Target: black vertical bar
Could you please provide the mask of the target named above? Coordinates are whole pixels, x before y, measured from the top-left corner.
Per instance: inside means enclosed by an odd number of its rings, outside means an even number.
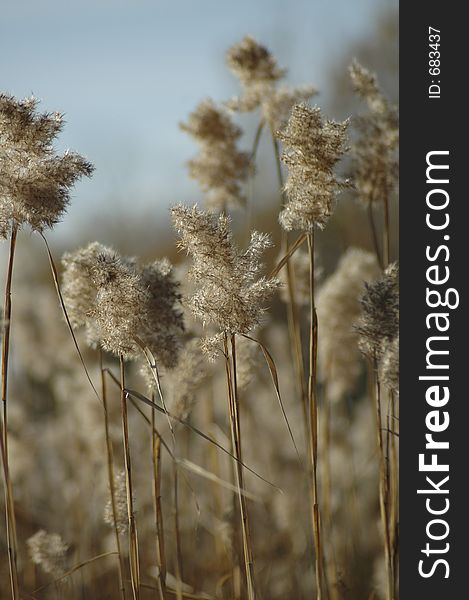
[[[469,396],[468,392],[469,358],[467,298],[469,222],[469,199],[464,182],[468,174],[467,109],[466,92],[467,22],[463,15],[463,3],[428,0],[424,3],[400,2],[400,100],[401,122],[400,153],[401,162],[400,183],[401,328],[400,343],[401,379],[400,406],[400,597],[405,600],[417,598],[450,600],[469,597],[468,584],[469,501],[466,482],[469,478]],[[426,448],[430,433],[434,442],[449,443],[449,448]],[[439,469],[448,466],[448,471],[428,471],[432,459]],[[427,170],[427,159],[432,164],[450,167]],[[439,293],[444,303],[445,297],[453,308],[438,305]],[[430,354],[426,344],[432,350],[448,351],[448,354]],[[450,398],[445,402],[445,387]],[[419,454],[423,463],[419,468]]]

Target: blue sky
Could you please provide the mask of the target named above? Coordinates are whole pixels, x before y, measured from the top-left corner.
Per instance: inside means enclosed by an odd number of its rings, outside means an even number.
[[[75,189],[73,203],[65,222],[59,226],[59,233],[67,234],[75,225],[107,210],[120,211],[128,208],[146,211],[157,218],[167,206],[177,201],[190,202],[200,197],[197,185],[187,178],[184,163],[196,151],[192,143],[177,126],[203,97],[210,96],[219,101],[238,93],[237,83],[224,67],[224,51],[248,32],[271,49],[282,66],[289,66],[288,80],[293,83],[312,83],[324,91],[328,83],[328,65],[351,43],[371,30],[376,15],[384,5],[396,6],[395,0],[175,0],[171,1],[153,0],[3,0],[0,27],[0,89],[19,97],[34,95],[41,99],[43,110],[59,110],[66,114],[67,125],[60,139],[60,149],[70,148],[86,155],[97,167],[92,181],[81,182]]]

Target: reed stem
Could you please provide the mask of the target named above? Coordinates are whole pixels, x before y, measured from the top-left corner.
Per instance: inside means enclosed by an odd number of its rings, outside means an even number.
[[[376,226],[373,214],[373,206],[371,201],[369,201],[367,207],[367,212],[370,229],[372,237],[373,245],[375,254],[379,265],[383,270],[383,261],[380,250],[379,246],[378,237]]]
[[[124,577],[124,565],[121,545],[119,532],[117,524],[117,512],[115,492],[115,485],[114,466],[112,442],[110,437],[109,424],[109,419],[105,370],[103,362],[103,353],[101,349],[99,351],[99,361],[101,381],[101,387],[104,418],[105,436],[107,456],[108,480],[109,485],[114,529],[118,558],[118,567],[119,587],[122,600],[126,600]]]
[[[389,203],[389,199],[387,190],[384,195],[384,216],[383,239],[383,265],[385,269],[390,263],[390,224]]]
[[[386,460],[382,428],[381,391],[381,387],[377,371],[376,359],[373,364],[374,380],[374,397],[376,409],[377,431],[377,437],[379,457],[379,493],[380,511],[383,531],[385,556],[387,576],[387,596],[388,600],[395,600],[395,592],[393,568],[392,554],[389,525],[389,490]]]
[[[13,223],[11,232],[4,299],[2,348],[2,410],[3,416],[0,422],[0,440],[4,479],[6,530],[11,592],[13,600],[19,600],[19,590],[17,560],[17,545],[16,522],[13,492],[9,468],[8,435],[8,412],[7,408],[8,386],[8,369],[10,346],[11,315],[12,311],[11,293],[14,261],[18,228],[17,224]]]
[[[121,406],[125,469],[126,479],[127,504],[129,528],[129,555],[131,586],[134,600],[139,600],[140,596],[140,584],[139,561],[137,531],[133,503],[133,495],[131,465],[128,423],[127,402],[127,393],[125,390],[125,365],[123,356],[121,354],[119,358],[120,368]]]
[[[324,579],[323,570],[323,554],[320,529],[321,525],[319,502],[317,469],[318,463],[318,413],[316,387],[317,361],[317,350],[318,328],[315,304],[315,287],[314,238],[314,230],[308,233],[308,244],[310,271],[309,276],[310,298],[310,325],[308,390],[310,437],[309,441],[311,464],[311,474],[310,481],[311,485],[312,505],[313,534],[315,549],[315,567],[317,586],[317,600],[323,600],[323,583]]]
[[[165,600],[166,596],[166,564],[164,538],[163,519],[161,500],[161,438],[157,432],[155,420],[155,411],[151,409],[152,450],[152,465],[153,487],[153,501],[155,522],[156,540],[156,556],[158,571],[158,576],[157,581],[160,600]]]
[[[174,493],[173,502],[173,510],[175,534],[176,560],[176,592],[177,600],[183,600],[183,592],[182,588],[183,576],[183,564],[181,546],[181,540],[179,520],[179,494],[178,471],[177,461],[173,461],[173,489]]]
[[[225,334],[224,341],[227,366],[227,373],[230,426],[232,441],[234,455],[236,459],[235,464],[235,475],[239,504],[242,528],[243,550],[248,600],[255,600],[254,573],[253,559],[246,499],[243,493],[240,491],[244,489],[244,481],[243,468],[241,463],[242,459],[240,426],[239,407],[239,400],[237,386],[236,351],[235,334],[230,335],[231,355],[231,366],[230,363],[228,345],[228,335]]]

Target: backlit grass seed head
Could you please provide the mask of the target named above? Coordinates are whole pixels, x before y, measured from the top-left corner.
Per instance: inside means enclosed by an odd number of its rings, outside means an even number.
[[[356,93],[368,103],[369,112],[359,116],[354,121],[358,134],[352,146],[352,157],[353,181],[359,199],[365,206],[371,203],[382,202],[396,188],[398,177],[398,162],[397,153],[399,138],[399,126],[397,109],[385,98],[379,88],[376,77],[355,61],[350,68],[351,79]]]
[[[250,172],[250,158],[247,153],[239,151],[236,144],[242,132],[231,120],[226,110],[218,107],[209,99],[200,104],[189,117],[187,123],[181,123],[181,129],[190,134],[200,146],[200,154],[188,162],[189,175],[198,182],[201,188],[207,195],[207,207],[215,211],[244,205],[245,201],[242,191],[242,185],[247,179]]]
[[[62,577],[65,573],[65,568],[66,554],[68,549],[68,545],[64,543],[59,534],[49,534],[44,530],[39,530],[27,540],[28,551],[32,561],[43,569],[45,573],[49,573],[55,577]]]
[[[197,289],[187,302],[194,315],[206,325],[215,325],[222,333],[233,334],[245,334],[252,330],[260,321],[265,311],[265,305],[279,285],[278,279],[260,276],[263,266],[260,259],[265,250],[271,246],[270,236],[254,231],[247,249],[243,252],[234,245],[228,219],[225,215],[217,217],[199,209],[195,206],[191,208],[180,205],[172,209],[172,217],[175,228],[180,237],[179,245],[191,255],[193,262],[189,275],[197,285]]]
[[[144,313],[144,325],[140,337],[149,348],[160,363],[167,368],[172,368],[177,364],[181,343],[180,339],[184,329],[183,313],[180,309],[181,296],[179,292],[179,282],[174,278],[172,264],[166,259],[161,259],[145,265],[139,269],[139,284],[146,291],[147,297]]]
[[[341,258],[335,271],[324,283],[317,294],[316,305],[321,334],[319,340],[318,350],[319,372],[320,379],[327,388],[328,398],[332,401],[339,401],[348,393],[353,392],[362,368],[362,363],[358,347],[358,335],[354,326],[361,313],[360,300],[365,289],[365,281],[371,281],[379,275],[379,267],[373,254],[357,248],[349,248]]]
[[[119,533],[123,535],[128,531],[128,512],[127,495],[125,471],[120,471],[116,476],[114,482],[114,497],[116,513],[116,522],[115,524]],[[103,519],[106,524],[114,528],[114,517],[111,497],[109,497],[104,509]]]
[[[139,342],[147,346],[164,366],[172,367],[176,363],[179,346],[179,335],[183,329],[182,313],[175,308],[179,300],[178,285],[172,276],[171,267],[165,259],[140,268],[134,259],[122,258],[112,249],[95,242],[72,254],[64,254],[63,294],[71,322],[74,327],[86,326],[89,343],[117,355],[132,358],[139,353]]]
[[[62,291],[71,323],[75,329],[85,326],[88,343],[93,347],[99,344],[99,334],[92,317],[96,299],[97,289],[91,277],[91,269],[97,264],[99,256],[111,251],[96,241],[87,246],[72,253],[65,253],[62,258],[62,264],[64,268],[62,276]]]
[[[13,222],[19,225],[29,224],[33,230],[41,231],[54,226],[62,218],[70,199],[70,189],[81,176],[90,176],[93,170],[92,165],[80,155],[70,152],[60,155],[55,154],[53,146],[54,140],[63,128],[63,117],[58,113],[36,113],[37,100],[33,98],[20,101],[11,96],[0,94],[0,236],[6,238]]]
[[[398,335],[399,329],[399,294],[398,267],[396,263],[392,263],[386,270],[381,278],[372,283],[367,283],[365,292],[361,300],[362,309],[360,318],[357,324],[357,329],[359,336],[359,346],[364,355],[379,363],[388,344],[392,342]]]
[[[199,144],[206,144],[210,146],[213,144],[226,144],[235,143],[241,135],[241,129],[233,123],[226,111],[216,105],[210,98],[201,102],[193,112],[189,116],[187,122],[180,124],[180,128],[187,133]]]
[[[244,85],[249,86],[250,84],[264,82],[274,82],[283,77],[285,71],[279,68],[275,59],[267,48],[258,43],[255,39],[250,36],[245,36],[240,42],[229,49],[226,55],[226,61],[229,68],[233,73]]]
[[[200,342],[197,338],[188,342],[181,352],[177,367],[171,374],[172,400],[170,406],[170,412],[179,418],[184,419],[188,418],[194,405],[197,391],[207,376],[207,368],[205,359],[201,351]]]
[[[288,202],[280,214],[279,220],[284,229],[288,231],[295,229],[310,232],[314,226],[323,228],[332,212],[336,196],[347,183],[334,174],[334,168],[347,149],[347,134],[348,121],[338,122],[322,119],[319,107],[313,108],[305,104],[298,104],[293,107],[286,129],[276,134],[283,143],[284,151],[282,158],[288,168],[288,176],[285,187]]]
[[[359,96],[367,102],[370,110],[374,113],[380,113],[384,114],[388,108],[388,103],[380,91],[376,76],[365,68],[355,59],[350,66],[349,69],[350,76],[354,90]]]
[[[250,172],[250,159],[247,153],[237,151],[236,147],[226,147],[218,151],[216,147],[211,148],[203,148],[197,157],[188,162],[189,175],[198,182],[202,190],[206,195],[206,206],[213,211],[220,211],[228,207],[237,208],[245,205],[246,201],[243,191],[242,186],[247,179]]]
[[[260,347],[253,341],[244,337],[240,337],[236,343],[236,356],[237,378],[237,386],[240,391],[244,391],[251,383],[254,379],[257,371],[261,364],[262,353]]]
[[[229,68],[240,81],[244,89],[243,95],[229,100],[226,104],[229,109],[240,112],[250,112],[260,107],[262,119],[273,132],[285,126],[292,108],[295,104],[308,100],[318,92],[311,86],[290,87],[285,85],[277,87],[278,82],[285,75],[286,70],[280,69],[271,53],[263,46],[259,44],[252,38],[247,36],[238,44],[229,49],[227,53],[227,63]]]
[[[251,36],[246,36],[242,41],[228,50],[226,57],[228,67],[239,80],[243,88],[243,95],[230,99],[226,104],[229,109],[240,112],[250,112],[255,110],[260,106],[263,113],[262,104],[275,93],[276,84],[287,72],[278,68],[276,61],[268,49],[258,43]]]
[[[380,378],[383,383],[388,386],[389,389],[398,394],[399,394],[399,334],[390,342],[385,342],[383,348],[383,353],[380,365]]]

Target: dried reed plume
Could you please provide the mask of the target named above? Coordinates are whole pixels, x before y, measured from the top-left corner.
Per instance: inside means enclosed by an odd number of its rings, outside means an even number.
[[[353,181],[359,200],[366,206],[370,203],[383,203],[386,197],[395,189],[398,175],[397,150],[399,138],[397,107],[392,106],[380,91],[376,77],[355,60],[350,67],[350,75],[355,92],[367,103],[369,112],[354,119],[354,123],[359,134],[352,145],[351,152],[353,160]]]
[[[112,504],[112,498],[109,498],[104,508],[103,518],[105,523],[112,527],[116,526],[120,535],[128,532],[127,496],[126,493],[126,476],[125,471],[121,471],[114,477],[114,490],[115,514]]]
[[[170,412],[180,419],[186,420],[192,411],[197,391],[207,376],[207,370],[206,361],[201,351],[200,342],[197,338],[186,343],[180,354],[178,365],[171,374],[171,378],[172,398],[170,406]],[[154,388],[155,383],[154,378],[148,380]]]
[[[27,540],[27,544],[31,560],[42,568],[44,572],[49,573],[56,578],[62,577],[65,573],[65,568],[66,554],[68,549],[68,545],[64,543],[59,534],[50,534],[43,530],[39,530]]]
[[[284,75],[285,71],[279,68],[276,61],[267,48],[259,44],[250,36],[245,36],[240,43],[236,44],[227,51],[226,58],[227,64],[229,68],[240,80],[247,87],[263,82],[273,82],[278,80]]]
[[[390,259],[390,199],[397,186],[398,174],[398,161],[397,152],[399,140],[399,125],[397,108],[390,104],[380,90],[375,76],[354,60],[349,69],[352,83],[357,94],[366,101],[369,109],[368,113],[355,118],[354,121],[358,134],[352,146],[352,162],[353,182],[359,200],[367,209],[377,255],[383,267],[388,266]],[[376,205],[381,205],[383,209],[383,227],[382,260],[380,254],[373,214]]]
[[[217,106],[210,100],[205,100],[199,104],[195,111],[189,117],[187,123],[181,123],[180,128],[193,137],[200,147],[200,152],[198,156],[188,162],[190,176],[198,182],[201,188],[206,194],[206,203],[208,208],[214,211],[223,211],[230,207],[236,208],[245,204],[245,198],[242,192],[242,186],[247,179],[250,171],[250,158],[248,153],[240,152],[237,148],[237,143],[242,131],[231,120],[225,109]]]
[[[361,309],[360,300],[364,290],[365,283],[375,279],[379,273],[379,267],[374,255],[366,251],[350,247],[342,256],[335,271],[324,283],[318,291],[316,303],[318,318],[321,328],[321,334],[318,349],[320,373],[320,379],[327,388],[328,399],[336,402],[355,389],[356,383],[362,368],[358,346],[358,335],[353,326],[360,315]]]
[[[359,346],[364,355],[374,361],[378,362],[382,359],[387,344],[392,342],[398,336],[399,328],[399,316],[398,265],[394,262],[386,270],[382,277],[375,282],[366,284],[366,290],[361,300],[362,310],[361,317],[357,325],[357,330],[359,337]]]
[[[386,341],[383,346],[383,353],[380,365],[380,380],[392,391],[399,394],[399,333],[397,336],[390,342]]]
[[[310,232],[314,226],[323,228],[332,212],[335,198],[347,183],[334,174],[334,168],[347,149],[346,136],[348,121],[340,123],[331,120],[323,121],[319,107],[312,108],[305,104],[294,105],[286,128],[277,134],[279,140],[283,141],[284,151],[281,159],[288,167],[288,176],[285,187],[288,202],[280,214],[279,220],[283,228],[288,231],[295,229]]]
[[[180,344],[179,337],[184,328],[182,314],[177,307],[180,300],[177,283],[172,276],[171,267],[167,260],[160,260],[141,267],[132,259],[121,257],[112,249],[95,242],[83,248],[63,256],[63,295],[73,327],[85,327],[90,345],[99,345],[105,350],[119,356],[134,358],[141,353],[140,341],[144,343],[163,366],[172,367],[176,364]]]
[[[61,156],[54,153],[53,142],[64,126],[63,116],[58,113],[35,113],[38,102],[34,97],[20,101],[11,96],[0,94],[0,237],[8,237],[11,226],[21,226],[27,223],[34,230],[40,231],[54,226],[60,219],[65,211],[70,199],[70,189],[81,176],[90,176],[93,170],[92,165],[80,155],[69,151]]]
[[[229,218],[224,215],[216,217],[207,212],[202,211],[195,206],[191,208],[180,205],[172,209],[172,217],[175,228],[180,236],[179,245],[191,255],[193,262],[188,275],[198,285],[195,293],[187,299],[187,304],[194,315],[205,325],[215,325],[221,334],[207,338],[205,348],[212,350],[220,345],[223,334],[247,334],[260,322],[265,311],[265,306],[279,285],[278,279],[259,276],[263,266],[260,260],[264,251],[272,245],[268,235],[253,231],[248,248],[243,252],[234,245],[229,225]]]
[[[272,132],[284,127],[288,119],[291,110],[294,105],[308,100],[317,93],[314,87],[308,85],[291,87],[284,84],[278,88],[278,84],[287,71],[279,68],[275,59],[267,48],[258,43],[251,36],[246,36],[242,41],[228,50],[226,57],[228,67],[240,81],[244,89],[244,95],[229,100],[226,104],[232,111],[251,112],[260,107],[261,113],[261,128],[265,123]]]

